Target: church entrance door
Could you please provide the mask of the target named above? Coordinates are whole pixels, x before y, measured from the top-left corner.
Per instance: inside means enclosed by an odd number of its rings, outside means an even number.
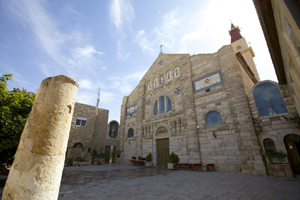
[[[287,135],[286,137],[285,135],[284,141],[288,154],[290,162],[292,166],[294,173],[300,175],[300,142],[296,142],[295,143],[294,138],[296,135]]]
[[[157,166],[167,166],[169,154],[169,139],[158,139],[157,142]]]

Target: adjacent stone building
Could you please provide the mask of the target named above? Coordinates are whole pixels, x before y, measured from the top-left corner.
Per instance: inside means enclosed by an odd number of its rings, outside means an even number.
[[[277,150],[287,153],[287,147],[284,143],[285,138],[290,135],[300,135],[299,129],[296,128],[296,124],[293,120],[297,115],[295,107],[286,85],[283,86],[272,82],[260,82],[257,70],[253,61],[254,53],[240,33],[239,28],[232,25],[229,32],[231,36],[231,45],[226,45],[220,48],[215,54],[166,54],[161,52],[139,83],[129,96],[124,96],[121,108],[120,131],[120,148],[123,152],[122,157],[124,163],[128,162],[133,156],[144,157],[151,152],[154,166],[166,166],[169,154],[173,152],[179,155],[180,163],[188,163],[215,164],[215,168],[219,171],[225,171],[240,172],[250,174],[267,174],[263,156],[269,149],[270,140],[264,143],[265,139],[271,139]],[[284,171],[291,171],[290,164],[281,169],[282,176],[291,176]],[[299,161],[300,148],[294,143],[296,148]]]
[[[119,151],[119,123],[113,120],[108,123],[108,117],[109,111],[97,107],[76,102],[75,105],[72,120],[67,152],[66,157],[66,164],[72,165],[73,161],[78,158],[82,158],[90,164],[92,160],[92,155],[96,151],[98,156],[100,154],[105,154],[105,162],[116,162],[115,156],[118,149]]]
[[[300,113],[300,39],[300,2],[296,0],[253,0],[265,37],[269,50],[274,66],[278,80],[280,84],[288,84],[290,90],[295,103],[299,115]]]

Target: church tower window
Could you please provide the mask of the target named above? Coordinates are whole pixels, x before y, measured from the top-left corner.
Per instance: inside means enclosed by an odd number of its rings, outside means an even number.
[[[278,86],[273,83],[268,82],[264,82],[259,84],[253,89],[253,94],[255,102],[259,115],[260,116],[266,116],[284,113],[287,113],[288,111],[283,98],[279,89]]]
[[[206,128],[207,127],[209,127],[218,125],[222,124],[222,119],[220,113],[216,111],[211,111],[207,113],[205,117]]]
[[[158,113],[158,107],[157,103],[158,105],[157,100],[154,105],[154,112],[153,110],[154,115],[157,115]]]
[[[160,113],[164,113],[165,111],[165,101],[164,96],[161,96],[159,99],[159,104],[160,110],[159,108],[160,112]]]
[[[171,111],[172,109],[172,104],[171,100],[168,96],[166,97],[167,101],[167,112]]]
[[[154,81],[154,88],[157,87],[157,78],[155,78]]]
[[[179,66],[178,68],[177,66],[174,70],[174,77],[176,78],[180,76]]]
[[[133,137],[133,129],[131,127],[128,131],[128,138]]]

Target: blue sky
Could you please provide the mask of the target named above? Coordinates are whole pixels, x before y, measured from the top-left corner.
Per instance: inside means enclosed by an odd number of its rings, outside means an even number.
[[[230,37],[228,31],[230,27],[230,20],[237,26],[241,27],[241,33],[251,45],[256,55],[254,59],[260,75],[261,80],[277,80],[269,54],[252,0],[236,0],[184,1],[180,0],[164,1],[153,0],[149,1],[113,0],[109,1],[55,0],[21,0],[0,1],[0,28],[1,32],[0,43],[0,74],[10,73],[14,74],[13,82],[9,83],[9,88],[25,88],[30,91],[37,91],[42,80],[50,76],[56,76],[62,74],[74,78],[80,85],[77,96],[76,101],[92,105],[96,104],[98,89],[101,85],[101,98],[99,108],[109,109],[109,120],[120,120],[120,107],[124,96],[129,94],[138,85],[139,81],[158,56],[160,50],[159,46],[163,44],[163,53],[188,53],[192,54],[205,53],[213,53],[223,46],[230,43]]]

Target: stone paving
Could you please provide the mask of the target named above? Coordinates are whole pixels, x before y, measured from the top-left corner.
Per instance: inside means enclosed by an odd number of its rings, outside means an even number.
[[[133,166],[122,164],[107,164],[105,165],[96,165],[81,167],[67,167],[64,171],[58,200],[80,200],[117,199],[170,199],[174,200],[178,199],[203,199],[207,200],[216,199],[231,199],[248,200],[252,199],[263,200],[263,199],[274,200],[286,199],[290,200],[295,199],[300,199],[300,178],[284,178],[255,175],[248,175],[240,173],[220,172],[203,172],[176,170],[175,171],[157,167],[149,168]]]

